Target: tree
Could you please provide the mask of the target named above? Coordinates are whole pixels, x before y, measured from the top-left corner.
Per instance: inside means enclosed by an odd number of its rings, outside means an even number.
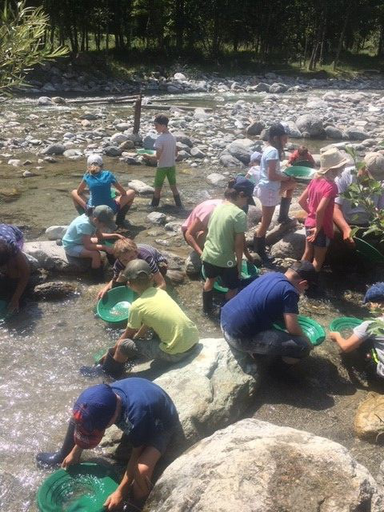
[[[66,55],[68,51],[66,47],[62,46],[55,49],[45,40],[46,32],[49,26],[49,19],[41,7],[36,8],[25,6],[25,1],[17,3],[16,7],[11,7],[10,3],[6,2],[3,8],[0,12],[0,92],[4,93],[8,93],[13,89],[23,84],[25,74],[30,68],[47,60],[52,59]]]

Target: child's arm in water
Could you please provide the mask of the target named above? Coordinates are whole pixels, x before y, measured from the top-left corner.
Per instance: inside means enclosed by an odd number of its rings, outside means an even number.
[[[16,267],[18,277],[16,289],[12,297],[8,306],[8,312],[18,311],[19,307],[19,301],[28,283],[30,275],[30,269],[28,261],[25,255],[20,251],[14,258],[12,262],[13,266]]]
[[[330,332],[330,338],[338,344],[342,351],[347,353],[352,351],[358,347],[362,344],[363,340],[359,339],[357,335],[353,334],[348,338],[347,339],[343,338],[339,332]]]
[[[67,455],[63,461],[61,467],[66,470],[69,466],[79,463],[83,449],[77,445],[75,445],[71,452]]]

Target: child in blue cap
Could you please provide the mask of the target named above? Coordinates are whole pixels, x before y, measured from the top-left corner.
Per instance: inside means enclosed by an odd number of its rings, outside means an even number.
[[[384,321],[384,282],[377,282],[368,289],[365,295],[363,303],[368,305],[372,312],[379,312],[379,316],[375,319],[365,321],[353,329],[352,335],[346,339],[339,332],[330,332],[331,339],[337,343],[343,352],[347,353],[359,348],[361,348],[366,355],[370,354],[371,363],[375,364],[375,374],[384,379],[384,322],[383,325],[383,334],[377,333],[372,333],[372,324],[375,320]]]
[[[72,416],[62,448],[58,453],[39,453],[36,458],[40,467],[60,465],[65,469],[79,462],[83,450],[95,448],[101,441],[107,428],[114,424],[127,435],[132,447],[131,455],[124,475],[116,491],[109,496],[104,504],[105,511],[120,510],[123,503],[131,496],[136,505],[142,504],[152,488],[151,480],[155,466],[163,454],[179,421],[177,411],[171,399],[163,389],[148,380],[140,378],[131,378],[118,381],[111,385],[101,384],[86,389],[75,402]]]

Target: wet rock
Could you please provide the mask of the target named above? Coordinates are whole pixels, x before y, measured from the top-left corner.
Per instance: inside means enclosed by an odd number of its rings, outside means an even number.
[[[370,392],[367,397],[359,406],[357,410],[354,422],[354,429],[357,436],[362,439],[366,439],[375,442],[384,434],[384,395],[374,392]]]
[[[257,92],[269,92],[270,87],[269,84],[262,82],[261,82],[255,86],[254,89]]]
[[[38,175],[34,173],[31,171],[27,170],[22,173],[22,177],[25,178],[34,177]]]
[[[109,146],[104,149],[104,152],[107,157],[108,156],[113,157],[117,157],[121,155],[123,151],[122,150],[122,149],[116,146]]]
[[[228,180],[228,177],[218,173],[212,173],[207,176],[206,181],[211,184],[217,186],[225,184]]]
[[[54,104],[53,100],[49,97],[44,96],[40,97],[39,96],[37,103],[40,106],[50,106]]]
[[[288,86],[286,84],[280,83],[274,83],[270,86],[269,91],[272,94],[279,93],[283,93],[287,91],[288,90]]]
[[[224,339],[209,339],[200,340],[195,356],[191,356],[190,362],[183,361],[169,368],[165,373],[153,381],[162,387],[170,396],[174,402],[178,411],[182,429],[173,439],[170,455],[175,456],[203,437],[235,421],[243,415],[252,402],[260,383],[259,369],[255,361],[243,354],[236,353],[237,360]],[[106,432],[101,445],[110,447],[121,438],[121,433],[116,433],[117,427],[111,427]],[[130,454],[125,451],[125,458]]]
[[[128,136],[122,133],[116,133],[111,136],[110,140],[113,145],[119,145],[127,141],[128,141]]]
[[[143,140],[143,145],[144,149],[152,150],[154,148],[154,144],[158,136],[156,132],[152,131],[147,133]]]
[[[146,503],[144,511],[182,512],[231,512],[235,510],[245,512],[316,511],[333,512],[356,512],[361,511],[380,512],[384,506],[383,491],[366,468],[355,461],[346,448],[337,443],[310,433],[249,418],[216,432],[211,436],[200,441],[169,466],[159,478]]]
[[[166,231],[171,231],[177,233],[179,233],[181,229],[182,222],[174,221],[169,221],[171,222],[167,222],[164,227]]]
[[[284,235],[282,239],[273,245],[271,251],[271,255],[276,258],[292,258],[296,260],[300,260],[304,252],[305,246],[305,229],[303,228],[301,229]]]
[[[158,225],[162,225],[165,224],[166,220],[166,216],[164,213],[158,212],[151,212],[151,213],[147,215],[147,221],[151,223],[152,224]]]
[[[345,132],[349,140],[364,140],[369,138],[369,134],[366,132],[362,130],[355,128],[348,128]]]
[[[154,192],[154,187],[150,186],[139,180],[133,180],[128,183],[128,187],[132,189],[137,193],[141,195],[152,195]]]
[[[51,226],[46,229],[45,233],[47,236],[49,241],[50,240],[54,240],[61,239],[64,235],[68,227],[69,226],[62,225],[64,226]]]
[[[185,264],[185,270],[186,274],[190,277],[197,277],[201,275],[202,264],[201,259],[199,255],[196,251],[192,251],[187,258]]]
[[[57,144],[52,144],[50,145],[46,148],[41,151],[41,154],[46,155],[61,155],[65,152],[67,148],[62,144],[59,144],[55,143]]]
[[[174,286],[178,285],[183,283],[185,279],[185,275],[184,272],[176,270],[168,270],[167,273],[167,277]]]
[[[305,114],[301,116],[296,120],[296,125],[302,133],[306,132],[312,137],[321,137],[324,133],[324,129],[322,120],[317,116],[313,114]]]
[[[192,147],[190,151],[191,156],[195,158],[200,159],[205,158],[206,155],[205,154],[203,151],[196,147]]]
[[[34,289],[34,294],[38,299],[51,300],[60,300],[72,296],[77,293],[77,286],[72,283],[57,281],[59,282],[49,282],[37,285]]]
[[[325,129],[325,133],[327,137],[328,138],[337,140],[341,140],[343,138],[343,134],[341,130],[333,126],[327,126]]]
[[[47,156],[42,159],[46,162],[50,163],[54,164],[52,163],[57,163],[58,160],[51,156]]]
[[[62,246],[58,246],[55,241],[37,241],[35,242],[26,242],[23,248],[23,252],[31,256],[37,260],[38,264],[38,268],[48,270],[55,272],[76,273],[83,272],[89,269],[90,265],[90,260],[75,258],[68,258]]]
[[[247,127],[246,134],[247,132],[247,136],[255,136],[260,134],[261,132],[265,127],[265,123],[262,121],[254,121]]]
[[[5,188],[0,188],[0,198],[5,202],[11,202],[17,200],[21,195],[21,191],[15,187],[11,188],[7,188],[3,187]]]
[[[21,165],[21,160],[19,159],[11,159],[7,161],[8,165],[13,165],[11,166],[17,167]]]
[[[66,100],[63,97],[57,96],[53,97],[52,98],[52,102],[55,104],[61,105],[66,104]]]
[[[302,138],[302,135],[300,131],[296,125],[295,122],[291,121],[284,121],[280,123],[284,126],[284,127],[288,136],[291,138]]]
[[[119,148],[123,150],[123,151],[128,150],[134,149],[135,147],[134,142],[130,140],[127,140],[123,142],[119,145]]]

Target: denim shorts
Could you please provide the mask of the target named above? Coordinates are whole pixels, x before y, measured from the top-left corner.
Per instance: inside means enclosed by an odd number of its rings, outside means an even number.
[[[311,242],[314,246],[322,248],[325,248],[329,246],[330,242],[330,238],[327,237],[324,232],[322,228],[316,238],[314,242]],[[311,235],[314,228],[310,228],[306,227],[305,229],[306,231],[306,235],[307,237]]]
[[[73,257],[77,257],[77,258],[81,257],[81,254],[84,249],[85,251],[85,247],[82,245],[75,245],[73,246],[65,247],[65,251],[68,256]]]

